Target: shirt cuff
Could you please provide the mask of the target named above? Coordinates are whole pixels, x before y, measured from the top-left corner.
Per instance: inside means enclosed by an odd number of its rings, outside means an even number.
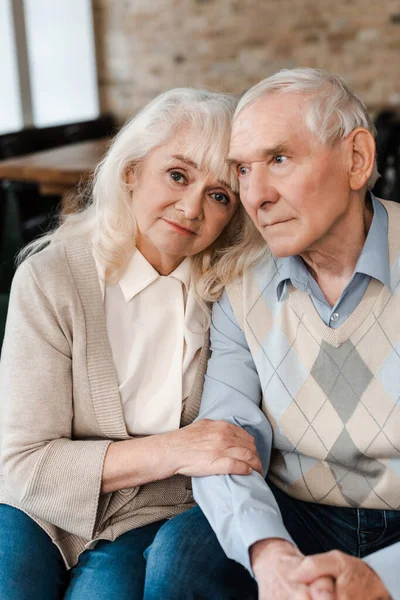
[[[297,547],[295,543],[286,529],[282,522],[277,519],[271,519],[271,515],[264,511],[250,508],[236,513],[236,529],[239,539],[235,540],[241,564],[254,576],[250,561],[249,549],[256,542],[266,539],[277,538],[285,540]]]
[[[400,542],[399,542],[371,554],[364,558],[363,561],[374,570],[386,587],[391,596],[392,600],[400,600],[400,582],[398,572],[400,561]]]

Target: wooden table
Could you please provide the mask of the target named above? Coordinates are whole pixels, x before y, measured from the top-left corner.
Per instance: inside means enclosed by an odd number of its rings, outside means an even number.
[[[82,181],[86,180],[92,175],[95,168],[103,157],[109,144],[109,138],[100,138],[102,139],[81,142],[5,160],[0,161],[0,179],[6,179],[12,181],[32,182],[38,184],[40,193],[46,195],[60,195],[62,199],[62,210],[68,213],[68,195],[75,186]]]

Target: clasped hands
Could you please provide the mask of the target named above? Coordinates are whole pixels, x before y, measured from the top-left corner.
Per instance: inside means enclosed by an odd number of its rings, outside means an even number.
[[[380,579],[372,569],[360,559],[351,556],[339,551],[333,551],[306,557],[296,548],[287,541],[278,539],[270,539],[254,543],[250,550],[251,563],[259,588],[259,600],[390,600],[390,595]]]
[[[251,564],[258,583],[259,593],[259,600],[390,600],[390,595],[381,580],[371,568],[363,561],[339,551],[328,552],[306,557],[292,544],[284,540],[274,538],[257,542],[250,549]],[[253,437],[241,428],[223,421],[215,421],[203,419],[177,431],[166,434],[167,443],[165,448],[166,454],[172,456],[173,474],[182,474],[190,476],[200,476],[230,473],[246,475],[254,471],[262,472],[262,468],[257,452]]]

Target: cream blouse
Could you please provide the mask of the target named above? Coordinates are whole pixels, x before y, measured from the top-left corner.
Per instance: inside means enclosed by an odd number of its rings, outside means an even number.
[[[204,314],[196,301],[190,282],[191,259],[187,257],[169,276],[161,276],[136,248],[121,278],[116,285],[105,285],[99,265],[97,265],[104,304],[107,329],[112,351],[127,430],[130,435],[150,435],[179,429],[182,408],[194,381],[201,347],[204,340]]]

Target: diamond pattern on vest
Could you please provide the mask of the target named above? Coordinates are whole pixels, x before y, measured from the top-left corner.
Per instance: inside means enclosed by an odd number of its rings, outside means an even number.
[[[389,355],[383,364],[377,375],[384,387],[393,400],[393,401],[397,403],[400,397],[400,344],[397,344],[393,351]],[[389,375],[392,373],[397,373],[399,377],[393,377]]]
[[[276,292],[276,275],[280,267],[280,260],[267,259],[244,277],[240,297],[229,294],[235,314],[235,304],[241,304],[243,328],[260,378],[263,393],[262,408],[274,429],[273,448],[269,475],[276,484],[292,496],[304,500],[343,506],[392,509],[398,510],[400,505],[400,270],[399,235],[391,236],[390,232],[400,231],[400,211],[396,205],[396,214],[387,202],[389,216],[389,246],[391,266],[391,291],[376,280],[372,280],[357,311],[336,331],[324,325],[307,295],[289,286],[288,291],[279,302]]]
[[[336,349],[323,341],[317,358],[311,371],[311,375],[320,386],[345,424],[352,415],[358,404],[363,393],[372,379],[373,375],[350,340],[349,340]]]
[[[378,461],[374,460],[366,462],[365,457],[361,457],[357,465],[358,471],[351,471],[339,465],[331,464],[330,469],[343,496],[349,505],[353,507],[357,507],[362,506],[365,501],[380,481],[386,469],[384,465]]]

